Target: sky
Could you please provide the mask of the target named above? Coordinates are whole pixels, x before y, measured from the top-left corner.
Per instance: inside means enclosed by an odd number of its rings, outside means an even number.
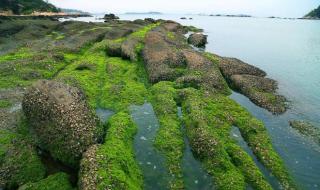
[[[93,13],[99,13],[110,12],[114,13],[137,12],[141,12],[156,11],[166,13],[190,13],[195,14],[199,13],[214,14],[248,14],[254,16],[269,16],[292,17],[301,17],[313,9],[320,5],[320,0],[111,0],[48,0],[53,4],[61,8],[70,8],[77,9]]]

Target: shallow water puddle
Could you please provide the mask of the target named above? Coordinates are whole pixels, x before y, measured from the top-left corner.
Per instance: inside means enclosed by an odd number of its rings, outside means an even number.
[[[107,120],[115,113],[112,111],[107,109],[97,108],[96,110],[96,114],[100,120],[100,121],[104,123],[108,121]]]
[[[170,179],[170,175],[165,167],[165,160],[155,148],[153,145],[156,134],[159,127],[158,121],[153,109],[152,105],[150,103],[146,103],[141,106],[131,106],[130,109],[131,115],[138,128],[137,134],[134,139],[134,143],[135,155],[144,176],[144,189],[147,190],[165,189],[169,183]]]
[[[203,190],[209,190],[214,189],[212,178],[202,167],[201,162],[200,162],[194,158],[191,147],[190,146],[189,141],[184,131],[184,139],[185,147],[184,154],[182,162],[182,166],[184,178],[185,188],[189,190],[198,190],[196,189]],[[182,115],[182,111],[181,107],[178,107],[178,115],[181,119]],[[183,130],[185,130],[184,128],[183,126]]]
[[[270,172],[258,161],[256,157],[253,153],[249,146],[248,146],[246,142],[243,138],[238,128],[233,126],[231,131],[230,133],[231,137],[237,141],[239,146],[246,152],[249,154],[262,173],[273,188],[273,189],[278,190],[278,189],[280,190],[281,188],[279,181],[277,180],[275,176],[273,176],[271,172]],[[253,189],[252,188],[252,187],[248,186],[247,190]]]

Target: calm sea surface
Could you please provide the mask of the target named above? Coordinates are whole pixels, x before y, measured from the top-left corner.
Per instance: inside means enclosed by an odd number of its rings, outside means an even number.
[[[290,101],[290,109],[284,114],[279,116],[275,116],[260,108],[251,103],[247,98],[237,93],[233,93],[231,97],[250,111],[255,116],[264,122],[272,138],[274,146],[285,162],[290,172],[302,189],[320,189],[320,146],[301,136],[289,127],[288,121],[293,119],[309,121],[320,128],[320,21],[300,20],[292,20],[257,18],[241,18],[215,17],[192,15],[120,15],[120,19],[131,20],[149,17],[175,20],[185,25],[191,25],[203,28],[208,36],[209,43],[205,51],[213,52],[223,56],[236,57],[248,63],[259,67],[267,72],[269,77],[279,81],[279,93],[287,97]],[[180,20],[181,16],[192,17],[192,20]],[[85,18],[84,21],[98,21],[94,18]]]

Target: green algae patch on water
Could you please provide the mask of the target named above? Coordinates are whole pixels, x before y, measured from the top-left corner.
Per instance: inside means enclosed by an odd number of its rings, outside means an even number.
[[[225,161],[229,159],[233,166],[230,156],[230,148],[229,150],[229,154],[222,156],[228,147],[232,142],[229,135],[232,125],[239,127],[242,135],[261,163],[265,165],[279,180],[283,188],[288,189],[295,187],[283,162],[273,148],[270,138],[265,128],[262,123],[250,115],[245,109],[229,98],[223,95],[206,93],[190,89],[188,89],[181,92],[182,97],[186,97],[184,101],[184,109],[189,116],[186,119],[187,127],[191,126],[193,130],[201,130],[194,135],[198,135],[204,132],[204,138],[206,135],[212,135],[212,139],[216,139],[217,142],[213,144],[221,143],[220,146],[224,147],[219,154],[215,154]],[[252,185],[255,186],[259,184],[256,180],[253,184],[251,180]],[[246,157],[242,157],[241,161],[245,162]],[[213,171],[213,176],[217,175],[216,171]],[[250,161],[248,163],[242,165],[250,165]],[[200,151],[200,156],[207,153],[201,153]],[[198,138],[202,139],[201,134]],[[240,169],[240,171],[242,166],[238,165]],[[264,185],[259,188],[263,189]],[[258,170],[256,166],[254,170]],[[193,134],[191,129],[191,135]],[[203,146],[207,144],[206,142]],[[201,146],[199,148],[201,151]]]
[[[56,189],[63,190],[72,190],[74,189],[71,185],[69,181],[69,177],[67,174],[60,172],[62,173],[57,173],[49,176],[46,178],[35,183],[28,183],[20,187],[18,190],[58,190]]]
[[[45,177],[45,168],[42,164],[40,158],[39,158],[31,140],[27,137],[20,134],[14,133],[4,130],[0,130],[0,186],[9,188],[7,189],[15,188],[29,182],[35,182],[40,180]]]
[[[139,167],[135,160],[133,148],[133,139],[137,129],[128,113],[120,112],[110,118],[108,125],[108,129],[105,141],[102,145],[94,145],[95,147],[91,153],[86,153],[81,163],[80,170],[80,189],[85,189],[89,187],[92,189],[102,190],[107,189],[113,189],[136,190],[142,189],[143,181],[142,175]]]
[[[181,123],[177,113],[177,106],[175,100],[177,97],[177,92],[173,87],[173,83],[169,82],[159,82],[151,87],[151,91],[152,95],[151,101],[156,113],[160,126],[155,139],[155,146],[165,155],[166,159],[166,164],[170,173],[173,177],[170,183],[170,189],[182,189],[184,188],[182,172],[181,164],[183,155],[184,147],[183,134],[181,130]]]

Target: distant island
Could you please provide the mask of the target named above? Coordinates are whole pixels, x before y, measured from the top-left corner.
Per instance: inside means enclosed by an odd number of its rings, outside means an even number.
[[[60,9],[49,3],[41,0],[34,0],[30,1],[20,0],[1,0],[0,3],[0,15],[27,15],[31,14],[35,12],[53,12],[55,13],[60,12]]]
[[[251,15],[241,14],[235,14],[237,15],[229,14],[210,14],[209,16],[224,17],[253,17]]]
[[[124,14],[147,14],[160,15],[164,13],[159,12],[155,12],[151,11],[149,12],[127,12]]]
[[[90,13],[85,12],[73,9],[67,9],[59,8],[51,4],[47,2],[49,1],[37,0],[2,0],[0,2],[0,16],[42,16],[63,17],[68,17],[73,16],[71,17],[84,16],[91,16]]]
[[[309,13],[302,18],[309,19],[320,19],[320,5],[319,7],[313,10]]]

